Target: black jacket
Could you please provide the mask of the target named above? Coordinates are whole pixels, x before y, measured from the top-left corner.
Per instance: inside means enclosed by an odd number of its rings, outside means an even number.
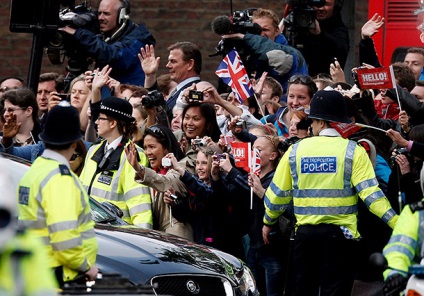
[[[315,76],[321,73],[329,73],[330,64],[334,62],[334,58],[336,57],[342,68],[345,66],[349,50],[349,38],[348,29],[342,20],[340,13],[336,13],[331,17],[325,20],[319,21],[321,32],[319,35],[315,35],[308,32],[301,34],[297,43],[302,44],[304,49],[300,48],[308,66],[310,76]]]

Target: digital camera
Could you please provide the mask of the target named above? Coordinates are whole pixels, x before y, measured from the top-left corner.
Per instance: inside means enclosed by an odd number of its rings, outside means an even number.
[[[165,167],[170,167],[171,165],[171,159],[164,157],[162,159],[162,166]]]
[[[202,138],[200,139],[193,139],[193,141],[192,142],[194,147],[198,149],[198,148],[205,147],[206,145],[206,140]]]
[[[149,109],[155,107],[165,106],[166,103],[164,99],[163,94],[159,91],[155,90],[151,90],[153,91],[148,92],[148,94],[143,97],[141,102],[143,106],[147,109]]]
[[[190,90],[189,93],[189,99],[196,101],[203,101],[203,92],[201,91],[194,90]]]

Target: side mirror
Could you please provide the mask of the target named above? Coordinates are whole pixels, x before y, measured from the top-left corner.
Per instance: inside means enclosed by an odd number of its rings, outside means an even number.
[[[108,202],[102,202],[102,205],[106,207],[107,209],[118,217],[121,218],[123,217],[123,212],[119,207],[112,203]]]

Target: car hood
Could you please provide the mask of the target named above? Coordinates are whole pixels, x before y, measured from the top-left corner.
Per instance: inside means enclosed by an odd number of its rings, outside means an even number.
[[[97,258],[97,265],[102,273],[118,273],[132,282],[136,284],[148,284],[151,278],[155,276],[178,274],[206,274],[214,276],[224,276],[234,284],[236,283],[234,275],[243,269],[243,264],[239,259],[215,249],[202,245],[196,244],[176,236],[157,231],[142,229],[130,226],[124,227],[118,227],[96,224],[96,235],[99,247]]]

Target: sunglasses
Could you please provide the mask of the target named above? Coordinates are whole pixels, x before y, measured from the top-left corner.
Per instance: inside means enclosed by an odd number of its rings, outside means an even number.
[[[300,80],[300,82],[304,84],[308,84],[313,83],[312,78],[306,75],[302,75],[298,74],[299,75],[295,75],[291,76],[288,82],[291,83],[293,83],[299,80]]]
[[[165,137],[165,135],[163,131],[157,126],[154,125],[149,127],[145,130],[148,132],[150,132],[154,134],[161,135],[159,136]]]
[[[72,155],[70,160],[73,161],[77,158],[82,156],[80,155],[82,154],[77,153],[73,153],[73,155]]]

